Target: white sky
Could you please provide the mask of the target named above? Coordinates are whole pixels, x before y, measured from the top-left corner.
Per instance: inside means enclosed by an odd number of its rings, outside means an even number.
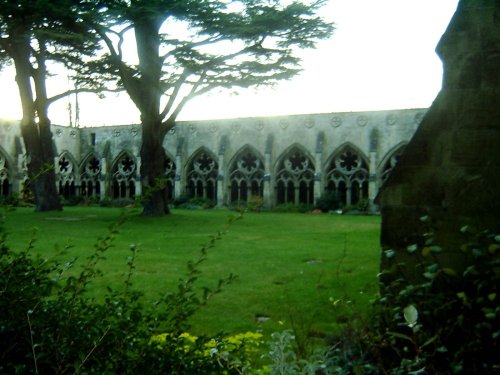
[[[292,80],[270,88],[241,90],[239,96],[223,92],[215,92],[188,102],[178,120],[190,120],[332,112],[427,107],[431,104],[441,87],[442,65],[435,52],[436,45],[447,26],[456,8],[458,0],[331,0],[322,10],[323,17],[335,23],[336,29],[331,39],[320,43],[316,49],[302,52],[304,71]],[[139,123],[139,114],[134,105],[125,94],[119,96],[112,94],[101,100],[92,95],[79,95],[81,126],[94,126]],[[13,69],[6,68],[0,74],[0,119],[18,119],[22,116]],[[69,125],[68,98],[51,106],[49,115],[54,124]]]

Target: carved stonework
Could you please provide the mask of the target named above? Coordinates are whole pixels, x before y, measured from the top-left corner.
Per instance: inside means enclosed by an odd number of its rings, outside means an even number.
[[[341,126],[342,125],[342,121],[341,117],[337,116],[335,116],[331,118],[330,123],[332,127],[336,128]]]
[[[391,126],[396,124],[398,119],[398,117],[394,114],[389,114],[386,118],[386,123]]]
[[[365,115],[361,115],[357,117],[357,125],[361,127],[363,127],[367,125],[369,120],[367,116]]]
[[[279,124],[281,129],[285,130],[286,129],[289,127],[289,122],[287,120],[281,119],[283,120],[280,120]]]

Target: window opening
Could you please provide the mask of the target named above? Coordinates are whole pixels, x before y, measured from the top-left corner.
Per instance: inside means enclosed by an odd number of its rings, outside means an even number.
[[[335,156],[331,162],[327,171],[326,180],[326,190],[336,192],[342,205],[349,205],[356,204],[361,200],[368,197],[368,179],[369,175],[367,162],[355,151],[351,147],[347,147]]]
[[[292,203],[296,205],[300,204],[313,205],[314,193],[314,167],[312,161],[299,149],[295,148],[285,156],[279,165],[277,174],[276,185],[276,195],[278,204]]]

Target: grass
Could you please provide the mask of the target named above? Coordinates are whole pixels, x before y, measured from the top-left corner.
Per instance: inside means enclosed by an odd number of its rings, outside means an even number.
[[[221,331],[240,332],[250,330],[262,330],[267,333],[293,326],[298,333],[324,335],[334,331],[340,322],[345,321],[353,310],[368,313],[369,301],[377,292],[376,276],[379,264],[379,217],[272,213],[246,213],[243,218],[232,225],[227,233],[210,252],[208,261],[203,265],[200,286],[211,286],[231,272],[239,277],[193,317],[193,332],[197,334],[211,334]],[[185,273],[187,261],[197,259],[201,245],[208,242],[209,236],[225,228],[229,216],[235,214],[225,210],[174,210],[171,216],[160,218],[141,217],[136,210],[120,229],[113,248],[106,253],[106,260],[99,264],[104,276],[93,286],[92,294],[102,296],[108,284],[120,289],[123,281],[130,244],[137,244],[139,251],[133,283],[151,300],[177,286],[177,280]],[[20,208],[6,214],[5,223],[10,247],[14,249],[26,248],[36,226],[38,232],[34,251],[45,257],[52,257],[62,248],[70,244],[66,257],[75,257],[82,261],[91,254],[97,238],[107,234],[107,228],[116,221],[122,211],[114,208],[68,207],[62,212],[33,213],[32,209]]]

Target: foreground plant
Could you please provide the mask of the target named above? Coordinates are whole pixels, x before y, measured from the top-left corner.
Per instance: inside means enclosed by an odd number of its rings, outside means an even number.
[[[202,248],[198,261],[189,263],[186,277],[179,280],[178,290],[168,293],[153,305],[145,305],[141,293],[133,289],[132,279],[137,249],[133,244],[130,248],[131,254],[127,262],[128,268],[121,291],[109,289],[103,302],[96,301],[87,294],[88,287],[100,276],[98,265],[112,245],[121,224],[126,220],[123,216],[118,222],[110,227],[108,234],[94,245],[94,251],[86,260],[79,273],[70,272],[78,263],[75,259],[62,263],[57,256],[52,259],[42,259],[31,254],[36,242],[36,233],[25,250],[17,251],[9,249],[6,242],[6,235],[2,230],[0,240],[0,373],[26,373],[49,374],[76,373],[95,374],[135,374],[140,373],[157,374],[195,374],[238,373],[237,361],[225,362],[215,357],[199,359],[195,352],[179,351],[180,340],[173,340],[159,348],[152,338],[164,332],[177,338],[182,331],[189,328],[188,319],[213,296],[234,279],[233,274],[220,280],[215,287],[198,288],[200,265],[208,258],[208,252],[226,232],[219,232]],[[208,337],[199,340],[201,346],[216,339]],[[238,218],[231,218],[229,226]]]
[[[432,229],[424,235],[422,243],[409,245],[406,250],[413,256],[418,258],[417,267],[422,270],[422,282],[411,283],[405,278],[404,266],[396,263],[390,271],[394,280],[384,290],[383,297],[378,302],[380,309],[383,329],[376,349],[384,354],[384,368],[391,366],[391,374],[422,374],[495,373],[500,370],[500,362],[494,353],[498,353],[500,334],[500,308],[498,302],[498,287],[500,283],[500,236],[484,231],[476,231],[469,227],[461,228],[465,240],[459,251],[467,258],[467,264],[463,271],[453,269],[442,265],[437,256],[441,251],[441,247],[434,243]],[[388,251],[387,256],[391,257],[392,253]],[[424,216],[423,221],[430,220]]]

